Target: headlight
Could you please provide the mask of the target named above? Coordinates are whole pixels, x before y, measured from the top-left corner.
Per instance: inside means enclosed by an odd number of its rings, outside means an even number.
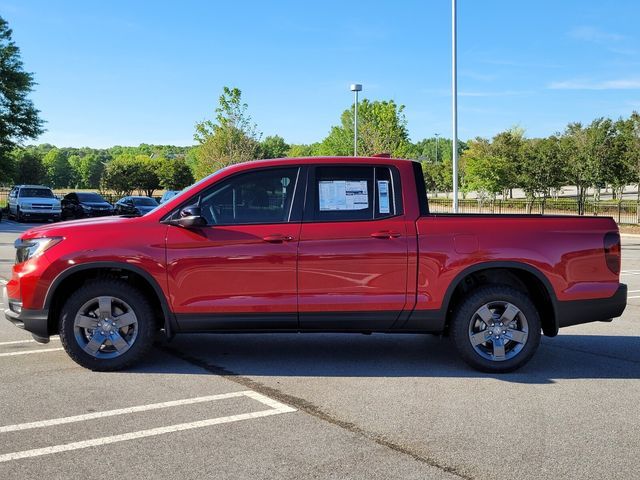
[[[22,208],[29,209],[33,206],[29,203],[21,203],[23,204],[20,204],[18,205]]]
[[[14,245],[16,249],[16,264],[18,264],[40,255],[53,246],[62,241],[63,237],[47,237],[45,238],[36,238],[24,240],[20,239],[16,240]]]
[[[92,211],[92,208],[89,206],[82,205],[82,210],[86,212],[88,212]]]

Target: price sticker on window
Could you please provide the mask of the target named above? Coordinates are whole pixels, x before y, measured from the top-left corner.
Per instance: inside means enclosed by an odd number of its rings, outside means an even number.
[[[389,180],[378,180],[377,184],[378,186],[378,196],[379,212],[382,214],[386,214],[390,213],[389,185]]]

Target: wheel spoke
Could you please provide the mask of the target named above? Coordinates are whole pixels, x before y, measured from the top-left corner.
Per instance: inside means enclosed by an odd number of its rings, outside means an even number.
[[[493,315],[492,313],[487,306],[487,305],[482,306],[477,312],[477,314],[487,326],[490,326],[493,321]]]
[[[472,335],[470,335],[470,339],[472,346],[476,346],[487,341],[489,336],[487,330],[485,330]]]
[[[137,322],[137,318],[133,312],[128,312],[116,317],[115,317],[114,321],[117,327],[120,328],[128,326],[133,324]]]
[[[509,325],[520,312],[520,311],[515,305],[508,303],[502,315],[501,316],[499,321],[505,325]]]
[[[89,329],[95,329],[97,326],[98,319],[84,315],[77,315],[75,321],[75,325],[82,328]]]
[[[504,342],[501,338],[497,339],[494,338],[492,341],[493,345],[493,356],[494,356],[496,360],[501,360],[505,359],[505,353]]]
[[[118,332],[113,332],[115,333],[111,336],[109,338],[113,344],[116,349],[121,353],[128,349],[129,345],[128,344]]]
[[[519,330],[511,329],[507,329],[507,335],[506,333],[507,338],[514,341],[518,343],[524,344],[526,341],[528,336],[527,332],[524,332]]]
[[[96,332],[93,336],[89,342],[84,348],[85,351],[91,355],[95,355],[105,341],[107,337],[101,333]]]
[[[105,318],[111,318],[112,314],[112,298],[103,296],[98,298],[99,308],[100,317],[104,319]]]

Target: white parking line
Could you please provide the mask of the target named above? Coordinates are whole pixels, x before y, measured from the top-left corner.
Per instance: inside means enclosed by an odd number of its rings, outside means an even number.
[[[5,426],[0,427],[0,433],[46,427],[95,419],[146,411],[193,404],[243,396],[248,396],[249,392],[241,391],[230,393],[192,398],[130,407],[112,410],[60,418]]]
[[[636,295],[638,296],[628,296],[627,298],[629,299],[640,298],[640,295]]]
[[[23,340],[9,341],[4,342],[0,342],[0,346],[17,344],[32,343],[36,343],[36,341],[32,339],[27,339]],[[59,340],[59,336],[53,336],[49,338],[51,339],[49,340]]]
[[[296,409],[253,391],[244,391],[226,394],[180,400],[161,404],[154,404],[98,413],[113,415],[116,412],[127,410],[144,408],[148,409],[166,408],[166,406],[159,407],[158,405],[175,404],[180,405],[202,401],[208,401],[241,396],[247,396],[271,408],[254,412],[184,423],[92,439],[88,440],[34,449],[15,452],[0,455],[0,463],[26,458],[29,458],[109,444],[199,428],[286,413],[295,412]],[[61,422],[64,418],[42,421],[41,423],[58,422],[41,426],[56,425],[69,422]],[[11,425],[2,428],[18,427],[26,425],[32,425],[39,422],[33,422],[28,424]],[[69,419],[78,417],[65,417]],[[38,428],[30,426],[26,428]],[[206,397],[208,400],[201,400]],[[124,413],[132,413],[128,411]]]
[[[61,347],[57,348],[48,349],[28,350],[19,351],[4,353],[0,353],[0,357],[5,357],[22,355],[42,353],[52,352],[64,350],[62,349],[64,348]]]

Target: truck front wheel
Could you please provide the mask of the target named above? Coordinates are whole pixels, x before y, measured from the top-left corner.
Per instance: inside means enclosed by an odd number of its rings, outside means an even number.
[[[60,338],[67,353],[75,362],[86,368],[97,371],[115,371],[131,366],[143,357],[149,350],[152,344],[155,332],[155,325],[152,308],[142,293],[124,281],[113,279],[100,279],[90,281],[71,295],[62,309],[60,319]]]
[[[505,285],[486,285],[474,291],[459,304],[454,313],[450,331],[452,339],[463,360],[474,368],[484,372],[495,373],[509,372],[517,369],[529,361],[537,349],[541,339],[541,323],[537,309],[525,293]]]

